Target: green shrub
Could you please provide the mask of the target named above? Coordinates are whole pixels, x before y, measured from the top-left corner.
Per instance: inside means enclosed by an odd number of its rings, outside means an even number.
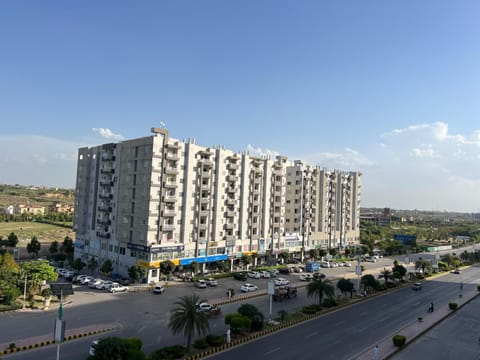
[[[207,334],[206,340],[207,344],[213,347],[222,346],[225,341],[225,340],[224,336],[220,335],[215,335],[209,334],[208,336]]]
[[[323,306],[328,308],[331,307],[337,306],[338,304],[334,299],[326,298],[323,302]]]
[[[406,337],[402,335],[396,334],[398,335],[394,335],[392,339],[395,346],[400,347],[404,345],[406,341]]]
[[[305,314],[314,314],[318,311],[314,306],[313,308],[310,304],[310,306],[306,306],[302,307],[301,312]]]
[[[186,349],[184,346],[180,345],[172,345],[174,346],[165,347],[161,349],[157,350],[150,354],[151,355],[147,358],[150,360],[171,360],[181,358],[186,354]]]
[[[193,343],[194,348],[199,349],[204,349],[208,348],[209,345],[206,339],[207,338],[200,338],[202,339],[198,339]]]
[[[454,310],[456,310],[458,306],[458,304],[454,302],[449,302],[449,309]]]

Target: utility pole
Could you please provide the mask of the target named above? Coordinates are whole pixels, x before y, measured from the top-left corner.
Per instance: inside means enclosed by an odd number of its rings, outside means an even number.
[[[25,308],[26,297],[27,281],[27,274],[25,274],[24,287],[23,302],[23,308]]]

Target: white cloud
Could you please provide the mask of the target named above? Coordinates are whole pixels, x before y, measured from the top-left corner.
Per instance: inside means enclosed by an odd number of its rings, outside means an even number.
[[[435,158],[439,157],[439,156],[435,150],[431,147],[427,147],[422,149],[418,148],[413,148],[410,153],[412,157],[421,158]]]
[[[124,138],[122,135],[113,133],[110,129],[106,128],[92,128],[92,131],[100,135],[102,138],[115,140],[120,141],[124,139]]]
[[[324,152],[316,154],[305,154],[292,157],[292,159],[297,159],[304,160],[312,165],[317,165],[321,167],[344,170],[348,171],[349,170],[354,171],[364,167],[372,166],[374,163],[358,151],[347,147],[341,153],[328,152]]]
[[[258,148],[256,148],[249,144],[246,149],[246,150],[250,155],[259,157],[268,156],[272,158],[275,158],[280,153],[273,150]]]

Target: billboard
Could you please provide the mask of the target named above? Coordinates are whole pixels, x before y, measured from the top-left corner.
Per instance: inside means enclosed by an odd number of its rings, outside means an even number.
[[[416,243],[416,235],[406,235],[396,234],[393,236],[394,240],[400,241],[403,245],[415,245]]]

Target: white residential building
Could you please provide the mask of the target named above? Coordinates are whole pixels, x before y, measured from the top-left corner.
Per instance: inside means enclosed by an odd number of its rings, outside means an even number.
[[[282,251],[301,253],[314,247],[341,248],[359,243],[360,173],[332,171],[305,165],[299,161],[290,161],[285,157],[256,157],[227,150],[220,146],[209,148],[197,145],[191,140],[181,141],[170,138],[167,130],[152,128],[153,136],[79,149],[74,220],[74,228],[76,232],[75,257],[87,261],[93,257],[101,264],[107,259],[112,260],[116,272],[126,275],[128,267],[138,263],[148,269],[147,281],[158,281],[160,262],[168,259],[179,265],[187,265],[194,261],[202,263],[228,259],[232,262],[246,254],[278,254]]]

